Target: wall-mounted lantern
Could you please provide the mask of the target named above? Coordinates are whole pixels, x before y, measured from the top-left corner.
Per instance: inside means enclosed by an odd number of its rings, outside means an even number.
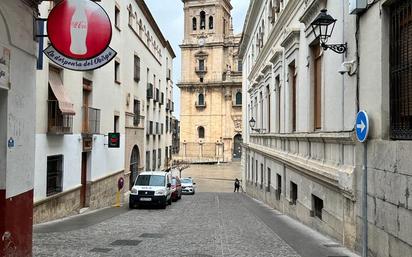
[[[315,34],[315,37],[320,39],[320,41],[321,45],[324,50],[330,49],[335,52],[341,54],[345,53],[347,50],[347,43],[341,44],[327,44],[328,39],[330,38],[332,34],[337,20],[328,14],[326,9],[322,9],[321,12],[315,19],[311,24],[313,30]]]

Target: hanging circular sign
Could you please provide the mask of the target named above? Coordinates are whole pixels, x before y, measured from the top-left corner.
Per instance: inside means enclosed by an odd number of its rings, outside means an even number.
[[[47,32],[51,45],[43,51],[53,61],[63,67],[74,70],[90,70],[98,68],[104,65],[114,58],[117,53],[109,47],[112,36],[112,28],[109,16],[99,4],[89,0],[64,0],[53,8],[49,15],[47,22]]]

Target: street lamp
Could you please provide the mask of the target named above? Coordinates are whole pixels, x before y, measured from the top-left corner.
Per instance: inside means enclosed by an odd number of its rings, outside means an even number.
[[[256,122],[254,118],[252,117],[249,121],[250,128],[253,130],[251,131],[255,131],[259,133],[263,133],[267,130],[263,129],[258,129],[260,128],[256,129],[254,128],[256,124]]]
[[[254,130],[255,124],[256,126],[256,122],[254,118],[252,117],[249,122],[249,124],[252,130]]]
[[[330,49],[335,52],[341,54],[346,52],[347,50],[347,43],[341,44],[326,44],[328,40],[331,36],[332,34],[337,20],[328,14],[326,9],[322,9],[321,12],[315,19],[311,24],[313,30],[315,35],[315,37],[320,39],[321,45],[324,50]]]

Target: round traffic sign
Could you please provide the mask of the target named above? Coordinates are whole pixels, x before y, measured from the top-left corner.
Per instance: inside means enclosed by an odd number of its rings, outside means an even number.
[[[123,189],[124,185],[124,178],[122,177],[121,176],[118,180],[118,189],[119,191]]]
[[[358,141],[362,143],[366,141],[368,136],[369,130],[369,120],[368,116],[366,112],[362,110],[361,112],[360,110],[356,117],[356,123],[355,128],[356,134]]]
[[[112,35],[112,29],[110,19],[104,9],[98,4],[89,0],[64,0],[53,8],[48,17],[47,26],[47,31],[51,44],[58,52],[67,57],[78,60],[82,60],[94,58],[104,52],[108,47],[111,41]]]

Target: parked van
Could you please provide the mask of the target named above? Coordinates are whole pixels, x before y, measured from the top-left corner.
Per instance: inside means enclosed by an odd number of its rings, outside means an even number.
[[[165,208],[172,203],[171,193],[172,193],[171,187],[172,177],[170,172],[156,171],[151,172],[143,172],[138,175],[132,188],[131,193],[129,199],[129,208],[132,209],[141,205],[156,205]]]

